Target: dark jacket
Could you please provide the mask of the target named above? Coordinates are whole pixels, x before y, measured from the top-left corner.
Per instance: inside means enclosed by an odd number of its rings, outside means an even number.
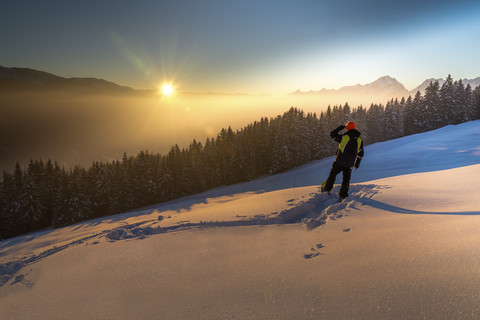
[[[340,165],[344,167],[354,167],[354,165],[357,169],[364,154],[363,145],[363,141],[361,137],[360,138],[361,133],[356,129],[352,129],[343,134],[339,134],[339,130],[340,131],[346,127],[342,125],[334,130],[330,133],[330,137],[339,143],[339,147],[337,151],[336,159],[335,161]]]

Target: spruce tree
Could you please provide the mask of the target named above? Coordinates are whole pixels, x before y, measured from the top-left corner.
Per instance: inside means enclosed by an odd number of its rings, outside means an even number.
[[[395,137],[395,128],[397,125],[397,120],[396,113],[395,113],[393,101],[388,101],[385,107],[384,119],[385,123],[384,130],[384,134],[383,138],[386,140],[394,139]]]
[[[480,86],[478,86],[474,89],[473,94],[473,110],[472,115],[473,113],[474,117],[473,119],[480,119]]]
[[[21,190],[19,208],[19,214],[21,215],[20,222],[24,228],[23,232],[28,232],[45,227],[48,223],[45,219],[45,208],[42,202],[42,190],[39,183],[42,181],[42,165],[37,162],[31,161],[23,180]]]
[[[333,154],[334,152],[331,147],[328,128],[327,126],[326,113],[321,112],[318,121],[317,131],[316,135],[317,137],[316,141],[317,145],[316,147],[317,151],[316,158],[319,159]]]
[[[283,123],[286,120],[281,117],[277,117],[271,124],[273,128],[274,136],[273,157],[271,166],[270,173],[276,173],[284,171],[289,168],[293,159],[293,155],[289,149],[288,142],[288,135],[287,131],[288,125]]]
[[[440,87],[438,81],[434,81],[429,84],[425,90],[425,94],[423,100],[422,106],[419,111],[418,115],[421,120],[422,131],[429,131],[443,126],[443,120],[441,116],[441,112],[439,109],[439,91]]]
[[[217,156],[216,143],[214,138],[207,138],[203,151],[204,157],[205,173],[205,177],[207,188],[212,188],[220,185],[220,175],[218,166],[217,161]]]
[[[395,138],[403,137],[405,134],[405,129],[404,125],[405,121],[405,107],[406,101],[404,97],[403,96],[401,100],[399,103],[397,98],[395,101],[394,106],[397,117],[397,122]]]
[[[367,125],[369,136],[369,143],[373,143],[381,141],[384,141],[385,133],[385,126],[393,125],[385,122],[385,110],[383,106],[384,105],[372,104],[367,112]]]
[[[467,96],[462,80],[454,81],[454,90],[455,112],[455,118],[454,123],[457,124],[462,123],[468,121],[469,115]]]
[[[23,201],[23,193],[24,173],[19,163],[17,161],[15,168],[11,181],[8,192],[7,209],[6,207],[7,213],[15,223],[12,233],[16,235],[25,232],[26,228],[23,218],[26,217],[21,212]]]
[[[441,124],[442,126],[452,124],[456,124],[458,117],[456,113],[455,89],[454,87],[453,80],[449,74],[446,80],[441,87],[439,91],[439,112],[443,118]]]
[[[367,111],[364,107],[360,105],[360,106],[354,109],[352,113],[352,118],[355,122],[358,129],[361,133],[362,134],[362,138],[364,141],[368,141],[369,133],[368,134],[367,121]]]
[[[406,100],[404,106],[404,126],[403,124],[405,135],[410,135],[415,133],[414,120],[415,122],[415,114],[413,100],[411,96],[409,96]]]
[[[86,170],[77,166],[68,173],[64,171],[60,175],[60,187],[55,202],[55,206],[54,215],[52,223],[53,227],[60,227],[70,225],[74,223],[82,221],[92,217],[91,212],[91,195],[88,194],[89,184]]]
[[[62,172],[60,167],[57,162],[53,162],[49,159],[46,163],[44,173],[42,178],[44,183],[42,189],[42,201],[44,202],[46,223],[49,225],[52,223],[55,209],[55,200],[60,189],[60,180]]]
[[[16,232],[16,224],[17,222],[13,214],[11,206],[14,198],[13,189],[13,176],[4,171],[2,180],[0,183],[0,240],[13,236]]]
[[[106,172],[104,164],[100,162],[94,162],[91,168],[87,171],[88,183],[88,190],[90,198],[91,212],[91,217],[94,218],[103,216],[107,214],[110,206],[110,201],[111,192],[109,192],[111,187],[108,180],[108,176]]]
[[[474,94],[470,85],[471,84],[467,84],[464,91],[465,96],[466,112],[466,117],[465,121],[470,121],[475,119],[475,99]]]
[[[423,107],[423,98],[419,90],[417,92],[412,102],[411,109],[411,110],[413,117],[413,123],[411,124],[413,131],[412,133],[418,133],[426,131],[425,126],[425,122],[428,120],[426,119],[427,115],[422,111],[426,108]]]

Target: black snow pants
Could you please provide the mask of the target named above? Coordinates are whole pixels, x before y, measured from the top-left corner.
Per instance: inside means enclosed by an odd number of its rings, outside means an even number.
[[[326,181],[325,188],[325,190],[329,192],[333,187],[336,177],[340,172],[343,172],[343,178],[341,188],[339,193],[339,197],[344,198],[348,196],[349,185],[352,171],[353,168],[349,167],[345,167],[340,165],[335,162],[334,162],[331,169],[330,173]]]

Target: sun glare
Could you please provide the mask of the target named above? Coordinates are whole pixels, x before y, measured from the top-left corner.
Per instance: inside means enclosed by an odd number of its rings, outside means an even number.
[[[172,85],[167,83],[166,83],[162,85],[161,90],[162,94],[166,96],[170,96],[174,93],[174,89]]]

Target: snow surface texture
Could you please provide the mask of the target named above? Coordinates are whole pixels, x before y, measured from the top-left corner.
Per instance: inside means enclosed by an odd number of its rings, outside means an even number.
[[[142,220],[138,222],[127,223],[127,219],[120,219],[113,229],[110,222],[101,219],[83,223],[57,230],[51,230],[26,236],[0,242],[0,262],[0,287],[12,279],[18,271],[26,266],[72,246],[83,244],[98,244],[102,239],[111,242],[136,238],[143,239],[148,236],[181,230],[236,226],[245,226],[304,223],[308,230],[316,228],[330,220],[334,220],[348,214],[349,209],[371,197],[376,193],[376,185],[356,185],[351,188],[349,198],[342,201],[335,194],[340,190],[338,186],[333,189],[330,195],[320,193],[318,186],[316,192],[312,192],[298,199],[289,199],[275,212],[258,211],[263,213],[252,212],[248,202],[264,202],[268,205],[278,197],[278,193],[287,193],[283,191],[275,192],[267,196],[273,195],[275,199],[269,199],[263,194],[256,200],[255,194],[247,198],[248,203],[244,204],[241,196],[230,199],[222,199],[218,201],[219,208],[214,208],[210,205],[204,210],[200,209],[187,212],[172,212],[168,209],[161,211],[162,207],[153,211],[149,210],[133,213],[141,219],[129,217],[131,221]],[[231,201],[236,208],[237,215],[227,215],[223,204]],[[31,252],[19,254],[17,247]],[[93,234],[88,235],[80,230],[85,229]],[[311,188],[301,188],[297,191],[311,190]],[[207,220],[214,217],[224,220]],[[164,217],[163,212],[167,213],[169,217]],[[44,243],[50,248],[45,250]],[[245,205],[247,210],[240,209]],[[233,207],[230,202],[227,207]],[[3,256],[8,256],[9,261]]]
[[[84,222],[63,228],[46,230],[0,242],[0,308],[7,319],[24,318],[111,318],[122,319],[163,316],[167,318],[200,318],[211,319],[235,316],[241,318],[317,318],[320,311],[327,318],[352,318],[378,319],[399,318],[471,319],[480,314],[478,271],[480,267],[474,248],[480,247],[480,196],[480,120],[365,147],[366,155],[359,170],[353,173],[350,197],[338,203],[338,185],[330,195],[320,193],[319,186],[328,174],[333,158],[327,158],[281,174],[218,189],[132,212]],[[48,307],[62,287],[64,291],[62,307]],[[427,280],[439,271],[433,267],[440,263],[444,274],[440,287],[438,278]],[[215,315],[207,307],[216,300]],[[75,306],[83,300],[89,304],[81,309]],[[115,300],[114,296],[125,300],[125,305]],[[165,279],[178,279],[177,284],[170,283]],[[454,295],[463,297],[462,303]]]

